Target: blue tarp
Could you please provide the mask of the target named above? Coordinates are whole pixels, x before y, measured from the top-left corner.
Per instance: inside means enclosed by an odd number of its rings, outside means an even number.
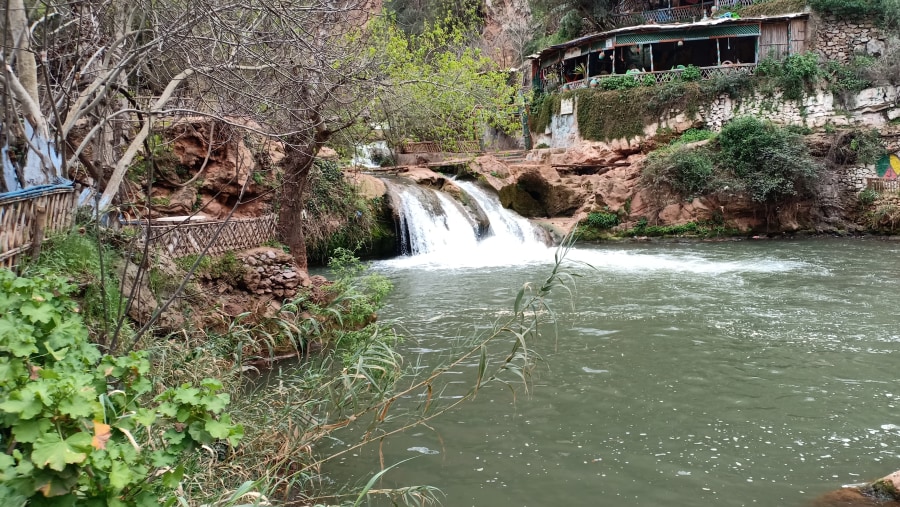
[[[13,200],[19,200],[37,197],[44,194],[62,190],[74,190],[74,182],[68,181],[60,184],[41,185],[27,188],[28,189],[17,190],[12,192],[0,193],[0,203]]]

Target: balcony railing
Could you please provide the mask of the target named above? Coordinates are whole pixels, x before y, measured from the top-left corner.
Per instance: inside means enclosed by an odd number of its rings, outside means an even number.
[[[650,23],[664,24],[665,23],[698,21],[703,18],[705,13],[710,13],[711,8],[715,5],[715,1],[707,1],[694,5],[682,6],[662,9],[625,12],[612,15],[612,21],[617,26],[626,26]],[[719,11],[723,12],[734,6],[747,6],[759,2],[756,0],[718,0]]]
[[[685,69],[675,69],[665,71],[643,72],[628,74],[617,74],[597,76],[563,84],[562,90],[573,90],[591,87],[602,87],[601,82],[613,78],[632,78],[637,82],[643,84],[648,76],[653,78],[656,84],[660,84],[679,80]],[[705,80],[736,74],[755,75],[757,64],[734,64],[730,65],[705,67],[700,68],[701,78]]]

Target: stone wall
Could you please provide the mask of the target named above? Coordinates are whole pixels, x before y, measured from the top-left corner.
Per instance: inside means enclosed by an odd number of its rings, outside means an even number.
[[[838,175],[838,180],[842,186],[848,189],[856,191],[860,191],[866,188],[867,184],[867,178],[873,178],[877,177],[875,166],[857,166],[844,168]]]
[[[883,54],[887,46],[884,33],[871,21],[839,19],[833,16],[826,16],[822,17],[814,17],[812,23],[814,34],[812,39],[813,45],[813,50],[823,58],[848,63],[855,54],[865,54],[878,57]]]
[[[719,96],[702,109],[698,116],[711,130],[720,130],[722,126],[736,116],[751,115],[764,118],[783,125],[800,125],[815,129],[831,125],[836,127],[851,126],[860,126],[874,128],[883,127],[900,115],[900,87],[887,86],[867,89],[851,96],[839,97],[825,90],[819,90],[810,94],[801,101],[786,101],[777,95],[771,97],[757,94],[736,101],[725,95]]]
[[[245,265],[245,272],[240,284],[241,288],[252,294],[260,295],[269,294],[281,298],[295,296],[299,286],[310,286],[303,272],[297,270],[291,256],[280,250],[272,248],[261,247],[256,249],[238,253],[237,257]]]

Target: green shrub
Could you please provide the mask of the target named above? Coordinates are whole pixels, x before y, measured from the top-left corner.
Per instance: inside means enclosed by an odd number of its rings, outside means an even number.
[[[714,160],[711,151],[704,147],[693,149],[685,147],[681,144],[669,149],[656,151],[649,156],[641,177],[645,182],[658,190],[667,186],[686,199],[692,198],[704,194],[710,189],[715,170]]]
[[[858,195],[858,200],[859,204],[866,207],[871,205],[881,196],[878,192],[872,189],[863,189]]]
[[[688,82],[699,81],[702,77],[701,70],[697,67],[693,65],[687,65],[681,73],[681,79]]]
[[[677,139],[671,142],[672,145],[693,143],[710,139],[715,137],[715,133],[707,129],[700,129],[692,128],[687,130]]]
[[[619,223],[619,217],[616,213],[602,212],[591,212],[586,219],[587,224],[595,229],[604,230],[610,229],[617,226]]]
[[[579,37],[582,31],[583,25],[583,19],[581,15],[578,11],[573,9],[569,11],[560,19],[557,34],[561,40],[566,41]]]
[[[831,60],[826,61],[823,70],[826,79],[828,80],[830,89],[834,92],[841,92],[845,91],[856,92],[874,85],[870,75],[875,64],[876,59],[866,56],[857,56],[848,65],[837,61]]]
[[[803,98],[804,94],[816,84],[816,81],[820,74],[820,69],[817,54],[810,52],[792,55],[785,58],[782,63],[782,74],[779,81],[785,98],[792,100],[799,100]]]
[[[223,412],[231,400],[227,394],[218,393],[223,384],[208,378],[198,386],[183,385],[151,398],[150,363],[142,352],[118,357],[101,354],[96,345],[89,342],[87,329],[68,294],[74,289],[62,278],[43,271],[33,278],[18,277],[7,270],[0,270],[0,371],[0,438],[4,447],[0,455],[0,502],[4,505],[158,505],[171,498],[185,471],[180,463],[202,445],[211,446],[218,440],[236,446],[244,432]]]
[[[817,168],[810,157],[801,137],[769,122],[765,122],[753,117],[739,117],[728,123],[722,130],[718,137],[720,149],[720,164],[731,171],[741,188],[757,202],[772,202],[789,195],[794,195],[817,173]]]
[[[733,236],[742,234],[742,231],[725,225],[719,220],[713,219],[713,220],[697,222],[690,222],[683,224],[663,226],[656,225],[652,226],[648,225],[647,220],[643,217],[633,228],[622,233],[622,236],[629,237],[641,236],[654,237],[679,236],[712,237]]]
[[[856,19],[881,14],[883,11],[883,5],[882,0],[809,0],[809,4],[812,9],[821,12],[834,15],[840,18],[847,18]]]
[[[801,100],[806,93],[814,87],[822,74],[816,53],[807,52],[802,54],[791,55],[781,59],[769,55],[758,64],[757,73],[772,80],[775,86],[782,91],[783,97],[788,100]]]

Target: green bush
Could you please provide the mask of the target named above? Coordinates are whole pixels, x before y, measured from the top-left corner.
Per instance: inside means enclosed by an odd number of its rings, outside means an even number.
[[[151,398],[150,363],[142,352],[118,357],[101,354],[97,346],[89,342],[88,333],[74,302],[67,296],[74,288],[62,278],[43,271],[33,278],[18,277],[7,270],[0,270],[0,371],[0,505],[104,505],[119,506],[160,505],[160,498],[171,498],[185,471],[181,463],[194,449],[220,441],[236,446],[244,431],[233,423],[224,411],[230,400],[227,394],[217,393],[223,386],[218,380],[206,379],[197,387],[186,384]]]
[[[611,229],[619,224],[619,218],[617,214],[606,212],[591,212],[586,219],[587,224],[595,229],[604,230]]]
[[[828,80],[830,89],[834,92],[841,92],[846,91],[857,92],[873,85],[873,82],[870,76],[876,61],[875,59],[867,56],[857,56],[848,64],[844,64],[840,62],[832,60],[826,61],[823,70],[826,79]]]
[[[637,222],[634,228],[624,232],[621,236],[630,237],[640,236],[655,237],[678,236],[713,237],[734,236],[743,233],[739,230],[725,225],[719,220],[713,220],[697,222],[690,222],[683,224],[663,226],[654,226],[648,225],[647,219],[643,218]]]
[[[698,81],[703,77],[699,68],[693,65],[687,65],[681,73],[681,79],[689,82]]]
[[[858,200],[859,204],[866,207],[871,205],[881,196],[878,192],[872,189],[863,189],[858,195]]]
[[[757,202],[772,202],[789,195],[794,195],[817,173],[817,168],[810,156],[800,136],[769,122],[765,122],[753,117],[739,117],[728,123],[722,130],[718,137],[720,149],[719,163],[733,173],[738,185]]]
[[[882,14],[884,7],[883,0],[809,0],[809,4],[812,9],[821,12],[834,15],[840,18],[847,18],[856,19],[864,17],[875,16]]]
[[[715,169],[714,160],[711,151],[704,147],[693,149],[676,144],[673,148],[652,153],[648,159],[642,174],[644,181],[657,188],[667,186],[686,199],[701,195],[710,189]]]
[[[687,130],[677,139],[671,142],[672,145],[683,144],[687,144],[707,140],[715,137],[715,133],[713,131],[706,129],[700,129],[692,128]]]
[[[560,19],[559,26],[557,33],[561,40],[566,41],[579,37],[582,31],[583,25],[583,19],[581,15],[578,11],[573,9],[569,11]]]
[[[790,100],[801,100],[806,93],[814,87],[822,74],[817,55],[811,52],[796,54],[780,59],[770,55],[760,61],[756,72],[761,76],[771,79],[776,88],[781,90],[784,98]]]

